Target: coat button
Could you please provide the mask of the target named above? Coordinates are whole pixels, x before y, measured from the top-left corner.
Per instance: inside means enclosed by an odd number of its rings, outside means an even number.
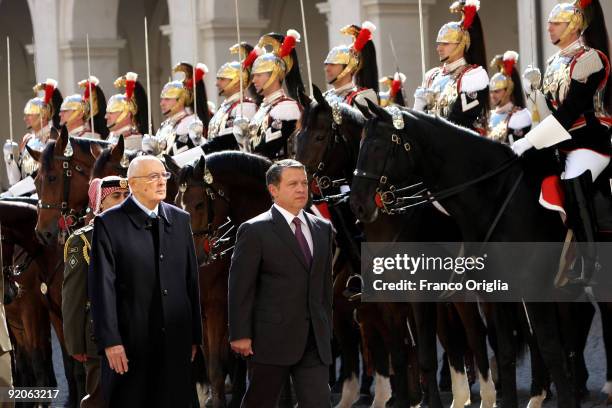
[[[165,333],[165,327],[162,327],[161,330],[162,333]]]
[[[164,257],[163,253],[162,255],[161,253],[159,257],[162,262],[164,258]]]
[[[165,288],[162,293],[163,293],[164,296],[167,296],[168,292]]]

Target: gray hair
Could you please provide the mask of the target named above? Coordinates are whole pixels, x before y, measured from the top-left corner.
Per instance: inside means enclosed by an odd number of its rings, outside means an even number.
[[[266,175],[266,181],[267,185],[273,184],[278,187],[280,184],[282,173],[285,169],[290,168],[301,169],[305,170],[305,166],[297,160],[289,159],[284,159],[286,160],[281,160],[275,163],[267,170]]]
[[[133,159],[130,163],[127,172],[127,178],[129,179],[135,176],[139,167],[142,162],[149,161],[156,161],[163,165],[163,162],[158,158],[154,156],[148,155],[141,155],[143,156],[138,156]]]

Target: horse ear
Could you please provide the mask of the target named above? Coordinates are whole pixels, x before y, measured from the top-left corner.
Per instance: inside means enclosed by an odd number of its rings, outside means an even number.
[[[69,138],[67,129],[64,125],[61,129],[60,134],[57,138],[55,143],[54,152],[56,156],[63,156],[64,154],[65,149],[69,141]]]
[[[26,148],[31,157],[38,162],[40,162],[41,155],[42,153],[32,148],[26,144]]]
[[[97,159],[99,157],[103,150],[102,146],[96,143],[92,143],[90,146],[90,152],[94,158],[95,159]]]
[[[313,84],[313,95],[317,103],[322,106],[328,108],[330,108],[328,103],[321,91],[317,86]]]
[[[201,156],[198,160],[195,167],[194,176],[198,179],[203,179],[206,168],[206,158],[205,156]]]
[[[392,121],[392,117],[385,109],[381,107],[377,104],[368,99],[366,99],[366,101],[368,105],[368,107],[372,113],[381,119],[387,122],[391,122]]]
[[[122,160],[124,153],[124,136],[120,134],[117,144],[111,148],[111,160],[114,162],[119,162]]]
[[[306,110],[308,109],[311,103],[311,98],[304,92],[300,90],[298,94],[298,101],[302,107]]]
[[[373,116],[367,106],[364,105],[356,101],[355,102],[355,106],[363,115],[366,119],[371,119]]]
[[[176,177],[179,175],[181,168],[170,155],[166,154],[163,155],[167,169]]]

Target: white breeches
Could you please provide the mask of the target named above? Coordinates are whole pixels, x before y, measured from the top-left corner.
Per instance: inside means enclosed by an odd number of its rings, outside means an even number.
[[[561,177],[563,179],[572,179],[578,177],[587,170],[590,170],[594,182],[610,162],[610,157],[601,154],[588,149],[576,149],[567,154],[565,165],[565,170]]]

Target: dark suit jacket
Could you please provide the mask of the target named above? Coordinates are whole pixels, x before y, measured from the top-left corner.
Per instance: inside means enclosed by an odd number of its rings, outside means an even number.
[[[311,323],[320,358],[324,364],[331,364],[332,296],[332,229],[330,223],[305,212],[313,243],[313,259],[309,269],[293,232],[285,219],[273,206],[270,210],[242,224],[238,231],[230,269],[228,302],[229,306],[229,331],[230,341],[251,337],[253,345],[253,361],[264,364],[281,365],[292,365],[298,363],[304,352]]]
[[[184,393],[189,399],[191,390],[191,345],[202,343],[202,331],[198,284],[198,269],[190,224],[190,217],[186,212],[163,202],[159,204],[159,251],[155,250],[153,237],[148,216],[130,197],[119,206],[112,208],[95,218],[91,260],[89,272],[89,288],[94,324],[94,331],[100,354],[109,346],[124,344],[129,362],[129,372],[120,378],[124,382],[128,376],[143,376],[150,378],[152,371],[162,376],[160,382],[176,398]],[[151,343],[162,349],[155,358],[150,358]],[[150,307],[152,301],[161,308]],[[132,390],[137,394],[145,390]],[[108,373],[107,358],[104,362]],[[156,270],[160,272],[156,280]],[[176,400],[178,407],[183,405]]]

